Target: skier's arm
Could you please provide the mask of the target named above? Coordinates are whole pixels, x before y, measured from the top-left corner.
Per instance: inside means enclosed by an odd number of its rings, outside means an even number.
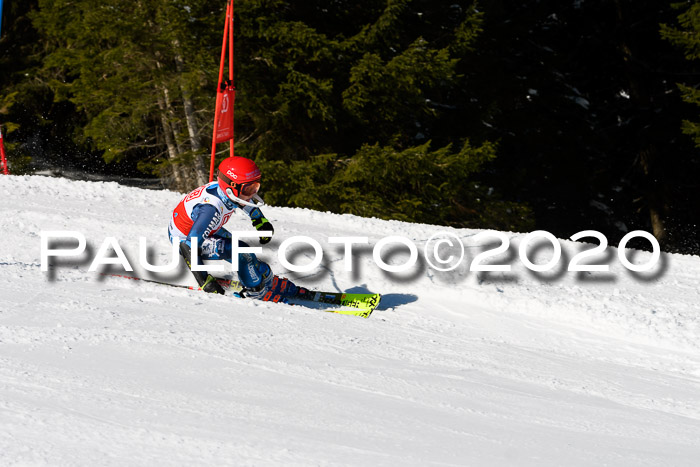
[[[274,229],[272,225],[267,218],[265,218],[262,212],[259,208],[255,207],[248,207],[244,208],[244,212],[251,218],[252,224],[258,231],[270,232],[270,237],[261,237],[259,241],[261,244],[265,244],[271,241],[271,238],[274,233]]]
[[[197,238],[198,250],[200,250],[205,239],[209,238],[211,231],[216,228],[221,214],[214,206],[207,204],[202,204],[197,206],[193,210],[192,215],[194,222],[187,237],[186,243],[191,246],[191,242],[193,238]],[[199,257],[200,251],[196,251]]]

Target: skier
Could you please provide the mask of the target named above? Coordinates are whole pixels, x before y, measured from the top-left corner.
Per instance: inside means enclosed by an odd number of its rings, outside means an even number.
[[[258,206],[265,204],[258,194],[261,184],[261,172],[255,163],[248,158],[234,156],[226,159],[219,164],[217,179],[196,189],[183,197],[174,210],[168,228],[170,242],[180,238],[180,252],[191,270],[192,240],[197,238],[197,249],[194,253],[198,264],[203,264],[202,260],[225,260],[231,262],[232,238],[229,232],[222,228],[237,208],[242,209],[250,218],[254,227],[259,231],[270,234],[259,239],[260,244],[269,243],[274,232],[274,228]],[[239,253],[238,279],[244,287],[243,291],[239,296],[277,301],[285,297],[294,295],[298,288],[290,281],[274,276],[268,264],[260,260],[253,253]],[[224,294],[224,289],[210,273],[203,271],[191,271],[204,292]],[[239,247],[248,247],[249,245],[239,240]]]

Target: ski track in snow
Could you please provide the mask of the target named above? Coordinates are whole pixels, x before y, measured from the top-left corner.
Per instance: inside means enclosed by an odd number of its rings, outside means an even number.
[[[181,194],[143,190],[110,183],[73,181],[35,176],[4,176],[0,178],[1,211],[0,284],[0,465],[307,465],[696,465],[700,455],[700,258],[664,254],[662,269],[642,279],[622,268],[612,247],[610,274],[535,276],[514,259],[503,256],[514,272],[483,275],[468,272],[468,265],[442,274],[419,262],[410,275],[385,273],[372,262],[371,246],[384,236],[404,235],[420,248],[437,231],[450,231],[462,238],[471,259],[480,249],[472,237],[479,232],[278,207],[263,208],[276,230],[276,237],[260,256],[276,271],[314,289],[383,292],[383,302],[368,320],[282,305],[243,300],[88,273],[92,255],[75,260],[57,259],[51,272],[40,272],[40,231],[77,230],[85,234],[93,256],[106,236],[115,236],[139,276],[150,277],[138,268],[138,237],[146,237],[155,263],[169,262],[168,219]],[[324,264],[311,274],[286,274],[275,254],[281,241],[295,235],[309,235],[324,245]],[[342,245],[328,245],[331,236],[369,236],[370,246],[356,246],[355,272],[345,272]],[[246,217],[234,216],[226,227],[232,230],[252,230]],[[181,271],[158,279],[193,285],[188,272]],[[571,258],[583,245],[561,240],[564,252]],[[297,248],[296,262],[309,261],[311,249]],[[524,235],[506,232],[514,248]],[[390,256],[400,265],[407,256],[400,250]],[[650,255],[639,251],[634,261],[644,262]],[[547,262],[547,248],[539,252]]]

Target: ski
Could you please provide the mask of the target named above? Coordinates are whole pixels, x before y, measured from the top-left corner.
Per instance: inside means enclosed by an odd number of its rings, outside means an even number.
[[[364,318],[368,318],[378,305],[381,299],[381,295],[372,293],[360,293],[326,292],[307,289],[303,287],[299,287],[298,292],[294,295],[288,296],[281,294],[268,293],[262,300],[265,301],[280,302],[308,307],[311,303],[319,305],[313,309],[340,314],[359,316]],[[229,290],[238,295],[245,295],[245,289],[240,282],[233,280],[225,280],[221,279],[217,281],[225,290]],[[343,309],[335,309],[323,308],[324,305],[345,307]],[[275,276],[275,282],[279,278]],[[283,282],[287,279],[281,279]]]
[[[381,295],[370,293],[350,293],[317,291],[299,287],[298,293],[291,296],[276,295],[268,294],[261,300],[277,303],[284,303],[295,306],[301,306],[311,309],[339,314],[357,316],[368,318],[380,303]],[[190,290],[201,291],[198,287],[177,284],[125,275],[102,273],[103,276],[123,278],[143,282]],[[245,288],[238,280],[216,279],[222,288],[236,297],[245,298]],[[343,309],[334,309],[335,306],[343,307]]]
[[[321,304],[336,305],[349,308],[345,310],[332,310],[333,312],[343,314],[349,314],[368,318],[380,303],[381,299],[381,295],[372,293],[358,293],[328,292],[311,290],[300,288],[301,292],[294,296],[288,297],[289,303],[302,302],[309,302]]]

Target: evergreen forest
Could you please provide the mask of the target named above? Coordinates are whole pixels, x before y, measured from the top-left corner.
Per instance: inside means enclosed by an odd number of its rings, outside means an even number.
[[[519,231],[546,230],[563,239],[587,229],[602,231],[613,246],[630,230],[653,232],[665,251],[700,255],[700,1],[689,0],[236,0],[234,6],[235,153],[255,160],[264,172],[261,194],[269,204],[458,227]],[[149,179],[159,187],[185,192],[208,181],[215,104],[226,6],[226,0],[5,0],[0,41],[0,118],[11,172],[16,175],[62,171],[94,176]],[[229,155],[227,143],[217,145],[218,161]]]

